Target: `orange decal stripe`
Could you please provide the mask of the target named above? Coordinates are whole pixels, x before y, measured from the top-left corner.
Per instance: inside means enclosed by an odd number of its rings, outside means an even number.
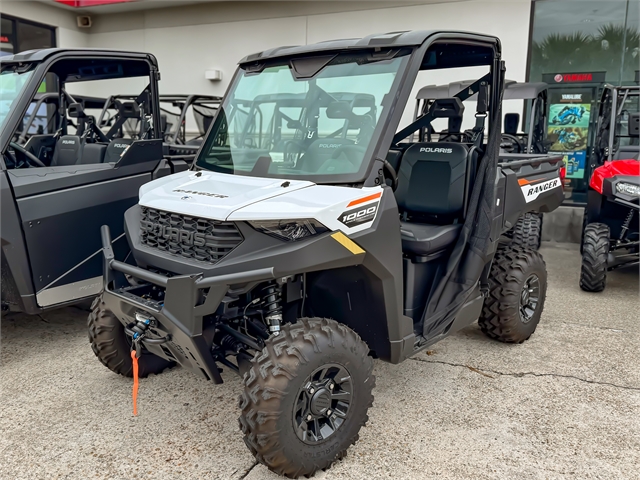
[[[368,201],[376,199],[381,197],[382,193],[383,192],[379,192],[375,194],[374,194],[355,200],[351,201],[346,207],[350,207],[364,203]]]
[[[544,178],[533,180],[532,181],[522,178],[524,179],[518,179],[518,184],[521,186],[532,184],[534,184],[543,181],[550,180],[553,178]]]

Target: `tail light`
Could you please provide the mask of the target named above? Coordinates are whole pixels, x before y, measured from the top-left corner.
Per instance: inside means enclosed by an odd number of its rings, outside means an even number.
[[[569,187],[570,183],[570,179],[566,179],[566,167],[564,164],[559,170],[559,175],[563,189]]]

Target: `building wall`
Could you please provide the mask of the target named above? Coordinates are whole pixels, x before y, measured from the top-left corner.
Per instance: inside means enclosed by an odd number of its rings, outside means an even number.
[[[57,47],[79,48],[88,46],[88,39],[89,35],[87,30],[82,30],[77,27],[76,14],[75,12],[58,8],[39,2],[24,0],[0,0],[0,15],[10,15],[35,22],[42,23],[51,26],[57,27]]]
[[[330,39],[358,37],[374,33],[404,30],[448,29],[474,31],[497,35],[502,41],[504,58],[507,65],[507,79],[525,81],[531,5],[531,0],[449,0],[306,2],[214,2],[170,8],[161,8],[112,14],[92,15],[93,26],[86,30],[76,28],[76,12],[52,7],[40,2],[16,0],[0,0],[2,12],[58,27],[58,45],[62,47],[88,47],[148,51],[158,58],[162,76],[160,93],[173,94],[194,93],[224,95],[238,61],[248,54],[276,46],[312,43]],[[89,85],[74,85],[69,91],[106,97],[112,93],[131,94],[139,93],[144,86],[139,80],[117,82],[117,88],[110,82],[93,82]],[[482,76],[481,69],[466,69],[466,71],[438,71],[421,73],[416,87]],[[219,83],[206,80],[203,75],[207,69],[221,70],[224,78]],[[522,112],[522,101],[505,102],[504,112]],[[413,104],[407,106],[403,123],[408,123],[413,113]]]
[[[497,35],[502,41],[508,79],[525,81],[531,2],[527,0],[418,0],[410,2],[227,2],[97,16],[88,36],[88,46],[142,50],[153,53],[158,59],[162,75],[161,92],[170,94],[193,93],[223,95],[239,60],[246,55],[272,47],[310,43],[337,38],[359,37],[373,33],[418,29],[449,29],[475,31]],[[420,79],[422,85],[446,82],[480,76],[475,70],[464,72],[433,72]],[[223,81],[214,83],[204,79],[204,73],[209,68],[223,71]],[[521,102],[510,102],[505,111],[522,112]],[[413,111],[409,107],[405,122]]]

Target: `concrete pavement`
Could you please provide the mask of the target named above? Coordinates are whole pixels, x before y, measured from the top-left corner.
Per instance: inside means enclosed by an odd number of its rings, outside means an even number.
[[[622,270],[611,273],[606,291],[600,294],[587,294],[578,289],[579,257],[576,245],[546,245],[542,250],[549,273],[549,287],[543,319],[532,339],[522,345],[504,345],[485,338],[475,324],[399,366],[376,362],[377,385],[370,420],[346,458],[315,479],[472,479],[639,478],[640,452],[640,306],[637,271]],[[212,385],[179,368],[141,381],[137,418],[131,415],[131,380],[112,374],[93,356],[85,331],[86,313],[72,307],[37,317],[11,316],[2,320],[2,364],[0,368],[0,479],[135,479],[279,479],[255,461],[243,443],[237,424],[237,399],[241,380],[226,372],[224,385]]]

